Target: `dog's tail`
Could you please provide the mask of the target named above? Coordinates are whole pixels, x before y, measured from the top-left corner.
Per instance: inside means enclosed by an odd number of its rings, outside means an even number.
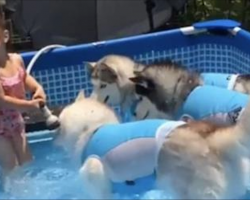
[[[217,129],[213,135],[209,138],[211,147],[212,146],[218,150],[231,150],[235,148],[238,148],[237,152],[242,152],[238,149],[247,150],[247,153],[250,152],[250,100],[249,98],[247,105],[244,110],[242,110],[240,117],[239,115],[239,119],[236,124],[236,125],[228,127],[224,127]]]

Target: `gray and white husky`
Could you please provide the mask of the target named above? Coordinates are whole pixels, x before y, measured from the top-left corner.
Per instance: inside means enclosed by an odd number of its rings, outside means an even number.
[[[134,83],[128,78],[134,76],[134,69],[139,67],[133,60],[128,57],[117,55],[109,55],[104,57],[97,62],[85,62],[85,66],[86,65],[90,73],[91,77],[91,81],[93,85],[93,91],[90,97],[93,97],[100,101],[110,105],[117,105],[121,106],[121,109],[124,113],[132,107],[137,98],[135,92]]]
[[[228,87],[219,84],[230,84],[230,89],[244,93],[250,94],[250,75],[233,75],[233,76],[222,74],[218,74],[215,76],[223,80],[218,83],[214,83],[214,80],[210,78],[209,74],[201,74],[187,70],[187,69],[171,61],[159,64],[144,65],[135,61],[128,57],[119,55],[108,55],[96,62],[84,62],[88,68],[91,75],[91,80],[93,87],[92,97],[96,97],[99,101],[114,105],[121,105],[123,113],[130,111],[134,117],[131,119],[160,118],[171,118],[171,112],[180,104],[184,101],[186,97],[195,87],[206,84],[217,85],[223,87]],[[142,70],[147,80],[147,76],[156,79],[152,81],[162,83],[155,89],[161,92],[155,92],[148,98],[138,97],[135,91],[135,85],[136,79],[132,79],[130,78],[138,76]],[[137,111],[133,105],[140,101]],[[149,101],[150,97],[155,102],[153,106]],[[150,84],[150,80],[146,83]],[[164,89],[165,93],[161,90]],[[146,68],[150,68],[147,71]],[[167,104],[169,106],[163,106]]]
[[[246,191],[246,181],[243,177],[247,177],[245,169],[245,156],[249,154],[250,142],[250,105],[249,105],[236,125],[232,126],[222,127],[206,122],[200,121],[193,121],[188,123],[164,120],[164,126],[160,126],[156,132],[150,133],[145,127],[145,120],[142,121],[120,124],[113,110],[109,108],[104,104],[92,98],[85,98],[84,93],[80,93],[75,101],[64,109],[59,116],[61,126],[60,126],[57,143],[63,146],[76,158],[81,161],[79,172],[83,182],[83,188],[88,194],[88,198],[107,199],[112,198],[113,183],[125,184],[128,180],[129,188],[135,187],[142,182],[132,179],[156,172],[156,188],[160,190],[171,192],[178,199],[221,199],[228,198],[232,199],[241,197]],[[146,138],[143,141],[141,137],[137,139],[133,136],[144,134],[144,130],[146,135],[152,135],[152,138]],[[136,130],[130,134],[132,138],[123,135],[123,131],[127,131]],[[125,139],[126,142],[114,148],[114,144]],[[109,127],[117,128],[121,131],[115,131]],[[121,128],[129,125],[129,129],[123,129]],[[89,155],[83,159],[82,155]]]

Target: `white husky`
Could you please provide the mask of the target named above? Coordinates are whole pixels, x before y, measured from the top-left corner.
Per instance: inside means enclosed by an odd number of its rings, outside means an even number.
[[[238,198],[246,192],[245,175],[243,164],[244,157],[249,154],[250,140],[250,105],[249,105],[236,125],[228,127],[219,127],[216,125],[202,121],[198,122],[193,121],[188,123],[162,120],[164,123],[156,129],[156,133],[152,133],[148,127],[142,127],[146,124],[154,125],[154,121],[143,121],[120,124],[117,117],[112,110],[105,105],[91,98],[85,98],[83,93],[80,93],[75,102],[70,105],[63,110],[59,117],[61,125],[57,143],[62,145],[83,164],[80,164],[80,175],[84,184],[85,191],[87,191],[90,198],[96,198],[103,199],[112,197],[113,183],[126,183],[137,186],[135,179],[156,172],[155,180],[158,188],[164,191],[170,188],[176,196],[176,198],[201,199],[207,199]],[[116,148],[110,148],[105,155],[102,155],[103,149],[107,149],[119,140],[129,137],[125,132],[129,130],[138,130],[129,135],[131,137],[139,135],[136,140],[130,139]],[[140,140],[145,131],[148,138],[144,140]],[[157,119],[155,123],[161,123]],[[116,129],[108,129],[112,127]],[[148,135],[152,135],[151,139]]]

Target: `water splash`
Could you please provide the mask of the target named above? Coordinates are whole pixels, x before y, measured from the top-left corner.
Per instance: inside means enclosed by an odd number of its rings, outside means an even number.
[[[0,199],[70,199],[74,200],[79,199],[88,199],[84,192],[84,186],[80,179],[78,172],[78,168],[70,162],[70,158],[65,152],[61,151],[51,151],[45,155],[39,155],[40,157],[33,162],[26,165],[16,170],[6,179],[4,187],[5,192],[3,193],[0,192]],[[145,194],[141,196],[140,195],[136,195],[132,197],[120,196],[118,194],[114,195],[114,199],[136,199],[140,200],[153,199],[172,199],[167,195],[165,195],[158,191],[150,191]]]

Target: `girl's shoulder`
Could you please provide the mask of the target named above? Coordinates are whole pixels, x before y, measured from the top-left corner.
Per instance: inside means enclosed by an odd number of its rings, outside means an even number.
[[[8,56],[9,54],[9,58],[15,67],[16,67],[17,71],[19,71],[22,77],[25,77],[26,73],[26,71],[24,65],[23,60],[20,54],[14,53],[9,53]]]
[[[10,59],[12,60],[10,61],[19,62],[22,66],[23,64],[23,60],[20,54],[14,53],[10,53],[8,54]]]

